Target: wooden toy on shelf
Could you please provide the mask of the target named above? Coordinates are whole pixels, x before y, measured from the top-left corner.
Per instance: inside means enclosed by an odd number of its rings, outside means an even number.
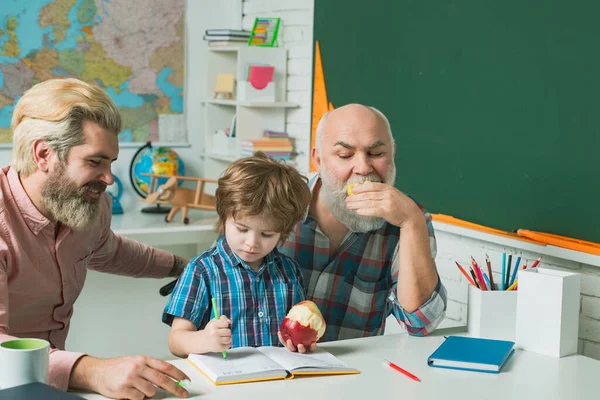
[[[189,224],[188,212],[190,208],[211,211],[216,210],[215,197],[204,192],[207,183],[216,184],[218,180],[181,176],[171,176],[163,185],[158,185],[159,178],[165,178],[165,175],[147,174],[143,174],[151,178],[148,195],[144,201],[148,204],[168,204],[172,206],[171,210],[165,218],[165,222],[171,222],[180,209],[182,212],[182,223]],[[192,181],[196,182],[196,190],[178,186],[180,181]]]
[[[233,74],[227,73],[222,73],[217,75],[216,83],[213,96],[213,99],[216,99],[219,94],[223,94],[228,99],[233,99],[233,95],[235,83],[235,78]]]

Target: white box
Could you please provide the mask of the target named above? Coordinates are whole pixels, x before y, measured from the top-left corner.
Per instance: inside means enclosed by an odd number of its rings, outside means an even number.
[[[498,290],[490,291],[483,291],[469,284],[468,294],[467,325],[469,335],[473,337],[513,341],[515,340],[516,313],[518,292],[514,291],[502,291]]]
[[[525,350],[557,357],[561,357],[577,353],[580,303],[580,289],[581,279],[578,273],[565,272],[543,268],[536,268],[529,270],[521,270],[518,274],[518,290],[519,294],[517,312],[516,345]]]
[[[226,155],[235,155],[237,151],[237,147],[236,138],[228,137],[224,132],[224,130],[218,129],[213,135],[212,145],[213,149],[211,150],[215,153]]]
[[[246,81],[239,81],[237,87],[237,101],[251,101],[276,102],[276,86],[275,82],[269,82],[265,88],[261,89],[257,89],[252,86],[250,82]]]

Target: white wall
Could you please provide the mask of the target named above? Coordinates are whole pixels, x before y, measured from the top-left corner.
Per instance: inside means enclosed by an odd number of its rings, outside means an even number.
[[[281,23],[278,37],[279,47],[285,47],[288,51],[288,62],[287,101],[298,103],[301,107],[287,110],[286,121],[286,128],[290,136],[295,141],[294,148],[299,154],[296,159],[298,168],[302,173],[307,173],[309,168],[312,93],[313,33],[314,0],[245,0],[242,4],[242,25],[244,29],[251,30],[256,17],[281,17]]]

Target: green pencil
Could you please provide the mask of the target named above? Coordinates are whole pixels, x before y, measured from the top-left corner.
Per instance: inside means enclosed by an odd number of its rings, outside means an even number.
[[[214,318],[218,320],[220,318],[218,309],[217,307],[215,298],[213,297],[212,299],[212,303],[214,315]],[[222,354],[224,359],[226,359],[227,355],[226,356],[226,351],[223,351]]]

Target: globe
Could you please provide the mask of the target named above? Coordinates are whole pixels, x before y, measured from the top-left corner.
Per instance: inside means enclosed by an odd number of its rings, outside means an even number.
[[[141,197],[145,198],[148,194],[151,177],[142,174],[149,174],[164,175],[165,178],[158,178],[158,186],[164,184],[170,176],[177,175],[184,175],[185,171],[183,162],[177,153],[172,149],[168,147],[152,147],[149,142],[137,151],[132,160],[130,168],[130,175],[131,182],[135,190]]]

